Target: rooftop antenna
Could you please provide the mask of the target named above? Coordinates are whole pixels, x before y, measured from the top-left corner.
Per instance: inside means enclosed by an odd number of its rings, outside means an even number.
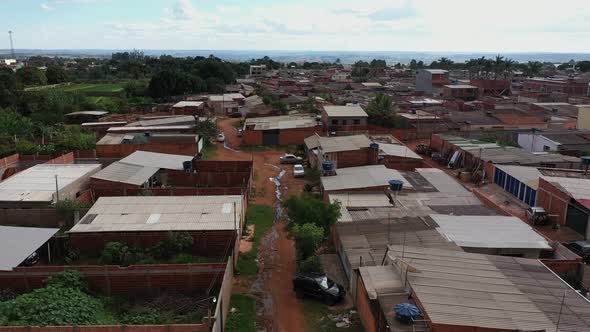
[[[10,43],[11,55],[13,59],[16,59],[15,53],[14,51],[12,35],[13,31],[11,30],[8,31]]]

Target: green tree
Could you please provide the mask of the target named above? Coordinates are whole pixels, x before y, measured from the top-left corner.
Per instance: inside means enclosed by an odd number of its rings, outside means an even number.
[[[44,72],[39,69],[35,67],[24,67],[17,70],[16,73],[17,81],[21,84],[25,86],[34,86],[43,85],[47,84],[47,78]]]
[[[389,128],[396,128],[405,127],[406,123],[401,118],[397,116],[398,107],[394,104],[393,99],[389,96],[382,94],[378,94],[369,104],[366,110],[369,117],[368,119],[369,123],[382,126]]]
[[[214,118],[201,119],[197,118],[195,125],[195,133],[204,138],[204,141],[208,141],[211,138],[216,136],[219,132],[219,128],[218,128]]]
[[[58,65],[53,64],[48,66],[45,74],[47,79],[47,83],[50,84],[56,84],[64,82],[68,81],[67,80],[67,74],[63,67]]]
[[[93,150],[96,145],[96,136],[92,133],[88,133],[81,131],[80,126],[67,126],[61,131],[57,133],[57,146],[61,149],[65,151],[86,150]]]
[[[272,110],[280,114],[284,114],[283,115],[288,113],[288,105],[283,101],[278,99],[271,102],[271,106]]]
[[[527,76],[532,77],[536,76],[540,74],[543,67],[543,65],[541,62],[535,61],[529,61],[526,66],[525,74],[526,72]]]
[[[303,260],[314,255],[316,251],[320,246],[324,238],[324,230],[323,228],[312,223],[306,223],[301,225],[294,225],[290,232],[291,236],[295,241],[297,252],[299,259]]]
[[[28,118],[23,116],[16,112],[12,110],[4,110],[0,109],[0,141],[12,140],[15,136],[18,138],[33,138],[34,125],[32,121]]]
[[[311,113],[319,113],[319,111],[317,107],[316,106],[316,102],[315,97],[309,96],[305,101],[303,105],[303,108],[306,112]]]
[[[300,197],[293,195],[283,202],[283,205],[286,209],[289,220],[292,225],[302,225],[307,223],[311,223],[324,229],[324,234],[328,234],[329,227],[337,221],[341,214],[340,209],[341,206],[339,202],[331,203],[327,203],[321,200],[308,195],[303,195]]]

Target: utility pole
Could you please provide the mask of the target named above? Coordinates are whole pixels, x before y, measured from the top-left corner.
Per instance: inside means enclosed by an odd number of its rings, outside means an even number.
[[[13,59],[17,59],[16,58],[14,50],[12,34],[14,32],[11,30],[8,31],[9,36],[11,52],[11,55]]]

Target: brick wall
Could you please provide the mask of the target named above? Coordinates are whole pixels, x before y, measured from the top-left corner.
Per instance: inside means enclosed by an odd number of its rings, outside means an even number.
[[[98,326],[94,325],[86,326],[71,326],[49,327],[0,327],[0,332],[209,332],[209,326],[206,324],[175,324],[171,325],[142,325],[138,326],[116,325],[107,326],[107,325]]]
[[[132,196],[131,191],[135,194],[140,191],[140,186],[136,185],[127,184],[99,179],[91,178],[90,181],[90,188],[94,191],[94,195],[98,198],[104,196]]]
[[[375,317],[373,313],[370,301],[361,275],[357,273],[357,281],[356,290],[355,305],[359,315],[361,321],[366,332],[377,332],[377,326]]]
[[[263,141],[263,136],[262,131],[259,131],[246,129],[243,133],[242,140],[242,144],[245,145],[262,145]]]
[[[304,144],[304,139],[310,136],[312,136],[316,133],[322,133],[322,126],[315,126],[317,127],[303,128],[281,129],[279,133],[279,145],[300,145]]]
[[[551,215],[558,215],[558,222],[563,225],[566,223],[567,211],[570,200],[570,197],[552,184],[541,178],[539,180],[539,185],[536,198],[536,205],[542,207]]]
[[[413,171],[417,168],[421,168],[426,167],[422,160],[408,159],[401,157],[389,156],[385,156],[383,162],[384,166],[391,169],[402,170]]]
[[[73,164],[75,161],[74,155],[71,151],[70,153],[64,154],[48,161],[44,163],[47,164]]]
[[[0,283],[4,287],[19,293],[27,292],[45,286],[44,281],[49,277],[65,270],[76,270],[82,273],[86,277],[90,289],[98,293],[109,296],[114,295],[129,296],[148,293],[156,294],[161,291],[193,292],[206,290],[212,285],[220,285],[227,263],[208,263],[206,264],[171,264],[149,265],[135,265],[124,267],[115,265],[71,266],[48,266],[18,267],[11,271],[0,271]]]
[[[336,162],[337,168],[341,168],[361,166],[367,165],[371,164],[370,155],[370,151],[369,147],[360,150],[350,151],[344,151],[336,153]]]
[[[195,171],[200,172],[242,172],[251,171],[253,165],[253,161],[221,161],[199,160],[195,159],[193,162],[193,167]]]
[[[78,249],[83,253],[94,255],[101,252],[107,242],[122,241],[127,243],[132,246],[144,248],[150,247],[167,238],[168,232],[98,232],[96,233],[70,233],[70,239],[72,247]],[[197,255],[214,257],[228,255],[229,252],[228,247],[233,248],[236,236],[235,230],[221,230],[219,231],[194,231],[188,232],[193,236],[194,240],[192,250],[192,254]],[[237,220],[237,227],[240,228],[240,220]]]
[[[168,185],[177,186],[183,186],[187,187],[194,186],[221,187],[246,187],[248,183],[250,175],[250,171],[242,172],[203,172],[189,173],[181,171],[169,170],[167,172],[167,181]]]
[[[57,213],[56,209],[52,208],[32,208],[28,209],[0,209],[0,225],[11,226],[34,227],[56,228],[60,228],[66,225],[73,225],[73,219],[61,215]]]

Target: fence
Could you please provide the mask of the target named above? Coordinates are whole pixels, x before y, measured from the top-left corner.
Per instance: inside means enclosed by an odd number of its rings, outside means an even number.
[[[169,264],[147,265],[135,265],[124,267],[113,265],[46,266],[18,267],[11,271],[0,271],[0,284],[7,288],[19,293],[29,292],[34,289],[44,287],[44,281],[49,277],[65,270],[76,270],[85,275],[90,289],[98,293],[109,296],[114,295],[138,295],[148,293],[157,294],[163,291],[189,292],[206,290],[212,285],[219,285],[223,280],[221,276],[226,267],[226,263],[207,263],[205,264]]]

